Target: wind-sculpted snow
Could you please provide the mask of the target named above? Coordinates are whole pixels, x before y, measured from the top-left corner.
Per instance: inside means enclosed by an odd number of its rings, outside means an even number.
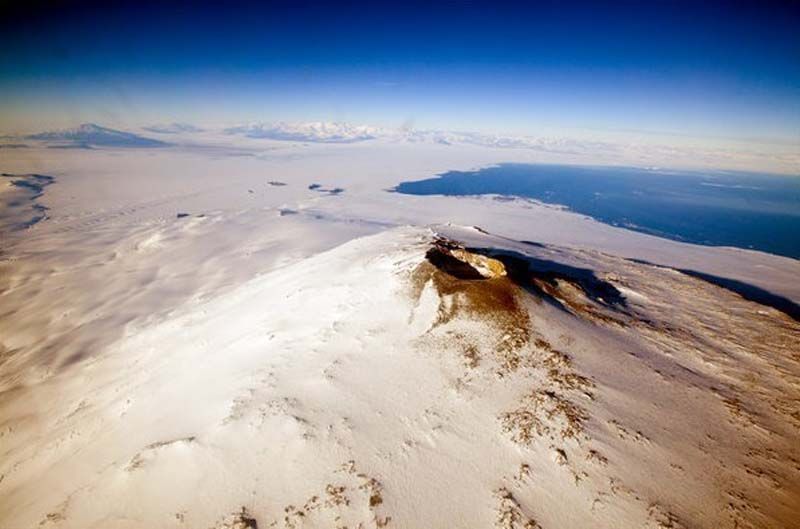
[[[682,273],[698,278],[735,293],[748,300],[771,307],[784,313],[796,321],[800,321],[800,305],[782,296],[772,293],[757,286],[732,279],[711,274],[688,269],[677,269]],[[653,264],[643,260],[632,259],[632,261],[644,264],[651,265]]]
[[[190,527],[213,528],[388,527],[565,528],[793,528],[800,517],[800,388],[800,325],[786,314],[690,275],[599,253],[501,238],[472,227],[395,228],[269,269],[214,298],[189,300],[171,313],[133,327],[79,369],[67,365],[33,381],[24,375],[36,361],[19,362],[20,349],[4,359],[4,391],[1,405],[3,457],[0,461],[0,524],[4,527]],[[192,219],[178,229],[203,229],[205,219]],[[273,219],[276,223],[304,223],[300,214]],[[141,241],[143,251],[160,241]]]

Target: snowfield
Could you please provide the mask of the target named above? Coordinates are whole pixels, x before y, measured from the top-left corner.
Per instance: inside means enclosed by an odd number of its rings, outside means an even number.
[[[384,191],[402,180],[505,161],[539,161],[533,154],[475,145],[344,142],[307,145],[252,138],[211,137],[182,143],[179,130],[175,146],[150,149],[25,149],[2,153],[3,171],[22,182],[46,174],[55,180],[4,213],[0,285],[0,527],[7,528],[370,528],[724,528],[798,527],[800,513],[800,324],[790,308],[800,300],[799,262],[758,252],[687,245],[604,225],[567,211],[523,200],[406,196]],[[784,299],[786,305],[758,302],[681,269],[747,284]],[[47,217],[20,228],[33,212]]]

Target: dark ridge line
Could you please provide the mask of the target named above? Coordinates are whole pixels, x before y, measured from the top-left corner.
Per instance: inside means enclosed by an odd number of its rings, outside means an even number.
[[[583,292],[586,297],[601,306],[623,313],[627,313],[627,303],[623,295],[610,283],[598,278],[592,270],[537,258],[510,250],[490,248],[463,247],[468,252],[500,261],[505,267],[508,280],[534,296],[557,309],[573,315],[572,310],[559,299],[550,288],[558,290],[557,280],[567,281]],[[426,252],[425,258],[437,268],[457,279],[471,281],[490,281],[471,265],[449,254],[448,249],[460,247],[459,243],[445,239],[439,239],[435,245]]]
[[[639,259],[629,258],[628,261],[665,269],[672,269],[684,274],[704,281],[734,293],[746,300],[775,309],[785,314],[794,320],[800,323],[800,306],[789,299],[748,283],[737,280],[689,269],[674,268],[665,266]]]
[[[45,187],[54,183],[55,179],[54,177],[45,175],[30,173],[32,174],[20,174],[2,173],[1,177],[10,178],[16,178],[21,179],[11,181],[12,186],[28,189],[34,192],[35,194],[32,198],[33,200],[42,196]],[[33,181],[26,180],[27,177],[33,180]]]
[[[444,251],[438,245],[430,248],[425,255],[426,259],[437,268],[458,279],[465,280],[475,280],[482,281],[487,279],[469,264],[454,257]]]
[[[627,301],[620,291],[612,284],[597,277],[594,271],[590,269],[577,267],[550,260],[538,258],[511,250],[488,248],[467,248],[468,251],[496,259],[504,264],[510,278],[519,284],[530,287],[532,277],[545,281],[554,287],[557,279],[568,281],[578,286],[590,299],[599,304],[618,309],[623,309],[627,307]],[[532,243],[535,247],[540,243]]]
[[[7,178],[14,178],[19,179],[10,181],[13,186],[25,189],[33,193],[27,200],[32,203],[31,208],[34,212],[34,216],[28,220],[12,225],[11,229],[15,231],[29,228],[42,221],[47,219],[47,211],[50,209],[36,201],[44,195],[44,188],[56,182],[56,177],[32,173],[28,174],[23,174],[1,173],[0,176]],[[19,205],[22,203],[16,203],[15,205]],[[12,205],[9,201],[7,204]]]

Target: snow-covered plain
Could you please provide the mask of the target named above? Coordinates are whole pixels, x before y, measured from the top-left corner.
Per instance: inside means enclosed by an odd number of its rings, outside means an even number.
[[[799,262],[754,251],[693,246],[608,226],[569,212],[524,200],[407,196],[385,191],[402,181],[502,162],[574,162],[560,153],[465,143],[385,140],[310,143],[171,129],[157,138],[172,145],[153,148],[2,149],[1,170],[19,180],[36,173],[56,178],[30,206],[4,210],[0,298],[0,527],[350,527],[496,527],[505,528],[662,527],[799,527],[800,507],[800,324],[789,315],[673,269],[687,269],[744,283],[796,302],[800,301]],[[475,256],[486,254],[503,263],[509,275],[484,279],[461,277],[429,254],[440,238],[461,242]],[[14,228],[42,210],[49,217],[24,229]]]

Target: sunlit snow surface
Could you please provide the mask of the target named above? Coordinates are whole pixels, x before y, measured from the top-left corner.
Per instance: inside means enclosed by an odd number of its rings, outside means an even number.
[[[800,300],[799,261],[746,250],[694,246],[608,226],[566,211],[519,199],[406,196],[385,191],[401,182],[508,161],[540,161],[531,154],[478,146],[383,142],[299,143],[233,136],[180,140],[181,132],[168,127],[180,146],[127,149],[13,149],[3,153],[2,170],[20,180],[36,174],[54,178],[39,197],[20,197],[46,208],[46,217],[28,228],[3,231],[0,277],[0,440],[0,527],[420,527],[578,528],[589,527],[793,527],[800,518],[799,407],[800,329],[790,310]],[[463,278],[425,256],[442,240],[503,263],[508,274],[488,279]],[[790,305],[752,301],[697,276],[728,279],[781,298]],[[26,219],[32,210],[23,206],[7,215]]]

